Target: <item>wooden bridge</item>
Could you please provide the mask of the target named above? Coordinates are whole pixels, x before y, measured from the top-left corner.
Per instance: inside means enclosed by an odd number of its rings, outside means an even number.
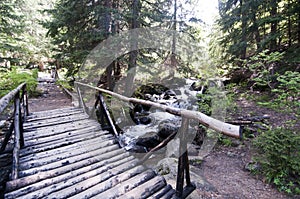
[[[184,139],[184,131],[189,119],[197,119],[208,126],[234,137],[240,136],[240,127],[223,123],[211,118],[207,120],[206,116],[199,113],[189,112],[170,108],[160,104],[132,98],[127,98],[103,89],[93,88],[101,92],[105,92],[124,101],[139,103],[145,103],[183,117],[180,133],[182,138],[180,148],[183,152],[178,162],[178,172],[176,189],[167,184],[166,180],[151,169],[147,168],[141,164],[153,151],[149,152],[141,161],[119,146],[116,137],[118,133],[115,129],[102,96],[99,92],[98,102],[104,117],[102,121],[111,125],[109,131],[103,129],[97,121],[91,119],[85,111],[84,101],[80,100],[81,107],[76,108],[72,107],[28,114],[28,102],[26,92],[26,84],[22,84],[0,100],[0,114],[6,108],[10,101],[14,100],[15,109],[11,126],[0,151],[4,151],[8,141],[12,135],[14,139],[13,162],[11,178],[6,184],[5,198],[96,198],[100,199],[117,198],[186,198],[195,188],[189,177],[189,167],[186,146]],[[165,146],[173,137],[169,137],[156,148]],[[80,90],[77,91],[80,97]],[[186,186],[184,188],[184,178]]]

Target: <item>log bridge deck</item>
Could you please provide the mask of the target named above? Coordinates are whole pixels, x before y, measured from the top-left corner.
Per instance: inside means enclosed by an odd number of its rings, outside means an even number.
[[[107,131],[102,130],[98,122],[91,119],[80,108],[67,108],[33,113],[27,117],[24,125],[24,147],[20,149],[19,155],[18,178],[7,182],[5,198],[76,198],[80,199],[85,198],[95,198],[99,199],[118,198],[170,198],[175,197],[175,190],[169,185],[168,185],[163,177],[158,175],[152,170],[140,165],[138,160],[119,146],[114,136]]]

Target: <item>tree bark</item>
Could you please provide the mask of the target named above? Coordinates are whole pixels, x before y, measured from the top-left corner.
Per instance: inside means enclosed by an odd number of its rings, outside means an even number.
[[[270,50],[273,51],[277,49],[277,32],[278,20],[276,19],[277,15],[277,13],[278,1],[276,0],[272,0],[271,3],[271,9],[270,14],[272,19],[271,26],[271,30],[270,35],[271,39],[270,44]]]
[[[132,35],[131,38],[131,44],[130,42],[131,50],[129,56],[129,60],[127,77],[126,86],[127,90],[125,92],[126,96],[130,96],[132,94],[134,81],[136,70],[137,61],[138,53],[138,40],[137,35]],[[132,3],[132,14],[130,24],[130,28],[133,29],[139,28],[139,19],[140,5],[140,1],[138,0],[133,0]]]
[[[240,16],[242,20],[242,33],[241,42],[242,44],[240,53],[240,57],[241,59],[245,59],[246,58],[247,46],[247,37],[246,33],[247,27],[246,15],[243,10],[244,10],[243,7],[243,0],[240,0]]]
[[[297,4],[298,10],[298,28],[297,32],[298,40],[298,46],[300,46],[300,0],[298,0],[298,6]]]

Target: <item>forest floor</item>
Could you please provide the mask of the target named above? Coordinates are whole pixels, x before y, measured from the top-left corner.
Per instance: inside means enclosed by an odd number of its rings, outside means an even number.
[[[193,164],[191,170],[195,173],[196,171],[196,178],[192,176],[192,181],[196,181],[197,189],[188,197],[194,199],[198,199],[202,198],[207,199],[246,199],[250,198],[257,199],[277,199],[300,198],[298,197],[290,197],[285,194],[278,191],[272,186],[263,182],[263,179],[254,176],[244,168],[251,161],[252,155],[251,140],[243,140],[235,147],[230,147],[222,145],[216,145],[214,149],[200,164]],[[38,85],[43,95],[36,98],[30,98],[29,103],[30,111],[33,112],[73,106],[72,105],[72,101],[57,85],[48,83],[42,83]],[[253,102],[243,99],[239,99],[236,103],[237,107],[234,113],[232,113],[231,117],[244,116],[248,114],[255,115],[262,115],[267,114],[271,116],[270,121],[269,119],[270,124],[278,125],[287,120],[291,119],[289,115],[283,113],[279,113],[272,110],[256,106]]]
[[[200,168],[200,173],[207,182],[211,184],[214,189],[206,194],[210,198],[235,199],[247,198],[260,199],[277,199],[300,198],[296,196],[293,197],[277,191],[275,187],[264,182],[265,179],[261,177],[255,176],[246,169],[247,165],[252,162],[254,152],[251,139],[245,139],[242,141],[236,141],[234,146],[226,146],[219,144],[216,145],[213,151],[205,158],[201,164],[195,167]],[[252,101],[241,98],[236,101],[236,108],[234,112],[229,113],[231,118],[236,118],[244,116],[258,116],[267,115],[271,116],[268,120],[269,125],[275,127],[280,126],[290,119],[295,119],[293,115],[275,111],[271,109],[258,106]]]

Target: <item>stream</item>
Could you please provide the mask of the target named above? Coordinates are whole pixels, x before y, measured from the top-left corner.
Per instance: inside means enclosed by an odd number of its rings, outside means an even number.
[[[116,124],[122,126],[123,133],[120,136],[120,141],[126,150],[138,153],[143,153],[147,152],[156,146],[175,131],[177,132],[181,125],[181,117],[177,116],[171,114],[151,107],[147,107],[139,104],[135,104],[130,109],[130,116],[134,123],[133,125],[122,125],[122,118],[116,118]],[[176,108],[192,110],[198,111],[198,104],[199,98],[196,96],[205,92],[204,86],[195,87],[195,81],[187,79],[185,84],[178,88],[170,90],[166,88],[158,90],[156,89],[149,89],[142,93],[142,98],[148,100]],[[193,131],[188,138],[191,143],[196,135],[195,127],[199,124],[195,122],[190,122],[189,131]]]

